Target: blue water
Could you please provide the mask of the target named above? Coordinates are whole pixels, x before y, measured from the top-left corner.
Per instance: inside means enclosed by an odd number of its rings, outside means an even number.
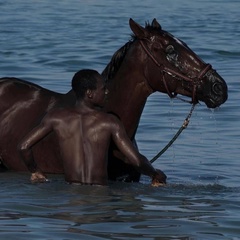
[[[112,183],[107,187],[72,186],[65,183],[62,176],[49,176],[51,184],[29,184],[29,174],[9,173],[0,173],[0,239],[76,239],[235,239],[240,239],[240,172],[239,162],[240,110],[239,98],[240,94],[240,19],[239,14],[240,2],[223,0],[201,1],[176,0],[160,1],[155,0],[141,1],[73,0],[69,1],[61,0],[57,1],[37,0],[31,2],[24,0],[1,1],[0,2],[1,15],[0,20],[0,75],[17,77],[31,81],[49,89],[63,93],[69,91],[71,78],[76,71],[82,68],[93,68],[101,72],[107,64],[115,51],[129,40],[131,32],[128,23],[130,17],[142,25],[156,17],[163,28],[184,41],[206,62],[210,63],[227,82],[229,90],[229,100],[215,111],[208,110],[204,104],[198,105],[194,112],[188,127],[170,149],[158,160],[154,163],[154,167],[161,168],[168,176],[168,185],[163,188],[152,188],[148,178],[143,176],[140,183],[129,184],[125,183]],[[171,100],[165,95],[156,92],[149,98],[143,113],[137,135],[137,139],[140,151],[150,159],[170,140],[180,126],[190,110],[190,105],[176,100]]]

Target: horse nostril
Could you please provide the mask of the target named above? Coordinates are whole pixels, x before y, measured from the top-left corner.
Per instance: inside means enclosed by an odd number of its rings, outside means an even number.
[[[213,83],[212,91],[216,94],[221,94],[223,89],[221,84],[217,83],[215,83],[214,85]]]

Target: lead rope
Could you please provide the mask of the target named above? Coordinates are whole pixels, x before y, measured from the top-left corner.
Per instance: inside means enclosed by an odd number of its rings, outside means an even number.
[[[193,111],[196,104],[193,104],[189,113],[187,117],[184,121],[182,125],[178,131],[165,147],[154,157],[150,160],[150,163],[152,163],[156,161],[168,148],[172,145],[179,136],[183,130],[187,128],[188,125]]]

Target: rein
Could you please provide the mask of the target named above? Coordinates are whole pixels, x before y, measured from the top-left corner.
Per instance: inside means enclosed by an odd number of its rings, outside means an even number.
[[[140,40],[140,44],[147,54],[158,67],[159,67],[163,77],[163,82],[167,92],[170,98],[175,98],[177,95],[177,93],[172,93],[169,89],[167,83],[165,79],[165,73],[172,76],[176,78],[177,77],[185,80],[185,81],[193,83],[192,102],[190,103],[196,103],[196,89],[197,87],[196,82],[200,82],[208,71],[213,68],[212,67],[210,64],[206,64],[206,65],[199,73],[195,78],[191,78],[171,69],[168,68],[162,64],[157,61],[157,60],[151,52],[151,50],[146,47],[143,42],[143,40]],[[151,86],[150,83],[149,86]]]
[[[165,147],[157,154],[150,160],[150,163],[152,163],[156,161],[165,151],[166,153],[166,151],[175,141],[184,129],[186,129],[188,125],[193,111],[196,104],[193,104],[189,113],[187,117],[184,121],[182,125],[178,131]]]

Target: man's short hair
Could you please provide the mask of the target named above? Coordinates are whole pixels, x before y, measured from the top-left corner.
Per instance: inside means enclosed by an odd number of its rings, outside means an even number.
[[[89,69],[84,69],[82,70],[81,70],[76,73],[75,74],[72,79],[72,88],[76,95],[77,99],[83,99],[87,90],[95,90],[97,87],[97,78],[99,75],[99,73],[97,71]]]

